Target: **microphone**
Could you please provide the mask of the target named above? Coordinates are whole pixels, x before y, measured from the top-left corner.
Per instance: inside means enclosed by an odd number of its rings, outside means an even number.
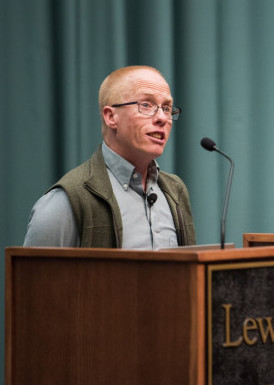
[[[227,213],[228,203],[230,194],[232,179],[234,168],[234,163],[232,159],[226,154],[219,149],[216,145],[216,143],[211,139],[206,137],[201,140],[201,144],[203,148],[209,151],[215,151],[219,153],[224,156],[224,157],[230,161],[230,170],[228,180],[226,193],[221,221],[221,249],[224,249],[225,239],[225,225]]]
[[[206,137],[201,140],[201,144],[203,148],[209,151],[213,151],[217,148],[216,145],[216,143],[211,139]]]
[[[149,207],[150,207],[156,202],[158,197],[156,193],[152,193],[147,196],[147,200]]]

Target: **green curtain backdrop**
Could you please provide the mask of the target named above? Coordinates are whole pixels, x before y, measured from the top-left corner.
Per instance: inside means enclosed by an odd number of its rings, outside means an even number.
[[[274,232],[274,149],[274,0],[268,0],[99,0],[0,0],[0,90],[0,126],[1,130],[0,153],[1,186],[0,245],[0,380],[3,384],[4,353],[4,247],[22,244],[31,207],[41,194],[65,172],[88,158],[101,141],[100,122],[97,105],[97,96],[100,83],[108,73],[124,65],[145,64],[157,67],[170,82],[176,103],[183,109],[182,117],[175,125],[165,154],[158,160],[162,169],[179,174],[189,188],[196,226],[198,243],[215,243],[220,241],[220,222],[229,167],[229,162],[216,153],[208,153],[200,147],[200,139],[205,136],[212,137],[221,149],[232,157],[236,163],[226,226],[227,232],[226,241],[242,246],[242,232]]]

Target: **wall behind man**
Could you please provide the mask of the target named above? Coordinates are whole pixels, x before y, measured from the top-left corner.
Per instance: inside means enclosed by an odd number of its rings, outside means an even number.
[[[32,204],[65,172],[88,158],[101,141],[100,122],[97,105],[97,96],[100,83],[108,73],[124,65],[145,64],[157,67],[165,76],[171,85],[176,104],[182,107],[182,117],[174,126],[173,132],[165,153],[159,160],[160,166],[165,170],[179,174],[188,186],[196,225],[198,243],[219,243],[219,225],[228,173],[229,164],[216,153],[205,152],[200,146],[200,139],[205,136],[212,137],[222,149],[235,160],[235,170],[227,222],[227,242],[234,242],[241,247],[242,232],[274,232],[273,200],[274,130],[274,46],[272,42],[274,33],[273,15],[274,4],[273,0],[153,0],[149,1],[117,0],[70,0],[64,1],[38,0],[0,0],[0,38],[1,43],[0,66],[1,81],[0,120],[1,138],[0,145],[1,169],[0,262],[0,380],[3,384],[4,353],[4,247],[14,245],[22,245]]]

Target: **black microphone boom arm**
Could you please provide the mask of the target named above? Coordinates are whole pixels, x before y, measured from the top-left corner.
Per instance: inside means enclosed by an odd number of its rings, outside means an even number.
[[[230,164],[230,168],[227,186],[226,193],[221,221],[221,235],[220,233],[221,241],[221,249],[224,249],[225,241],[225,228],[227,212],[228,205],[230,194],[232,179],[234,168],[234,163],[232,159],[218,148],[213,140],[209,138],[202,138],[201,143],[202,147],[209,151],[215,151],[219,153],[229,160]]]
[[[232,159],[226,154],[216,147],[215,150],[217,152],[224,156],[225,158],[229,160],[230,164],[230,168],[227,186],[226,193],[221,221],[221,248],[224,249],[225,239],[225,225],[227,213],[228,204],[230,195],[232,179],[234,168],[234,163]]]

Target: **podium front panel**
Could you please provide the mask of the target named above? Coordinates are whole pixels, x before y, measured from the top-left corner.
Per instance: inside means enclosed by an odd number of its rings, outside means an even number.
[[[204,377],[203,369],[198,373],[198,339],[202,334],[198,332],[197,287],[197,264],[181,263],[166,260],[148,259],[148,253],[141,254],[141,258],[124,258],[116,252],[113,258],[111,252],[102,252],[97,258],[98,252],[90,250],[84,258],[79,250],[65,252],[53,250],[29,250],[25,250],[26,255],[9,255],[7,259],[6,306],[6,385],[42,385],[55,384],[78,385],[107,385],[112,384],[135,385],[197,384],[197,377]],[[202,343],[202,355],[205,348]]]

